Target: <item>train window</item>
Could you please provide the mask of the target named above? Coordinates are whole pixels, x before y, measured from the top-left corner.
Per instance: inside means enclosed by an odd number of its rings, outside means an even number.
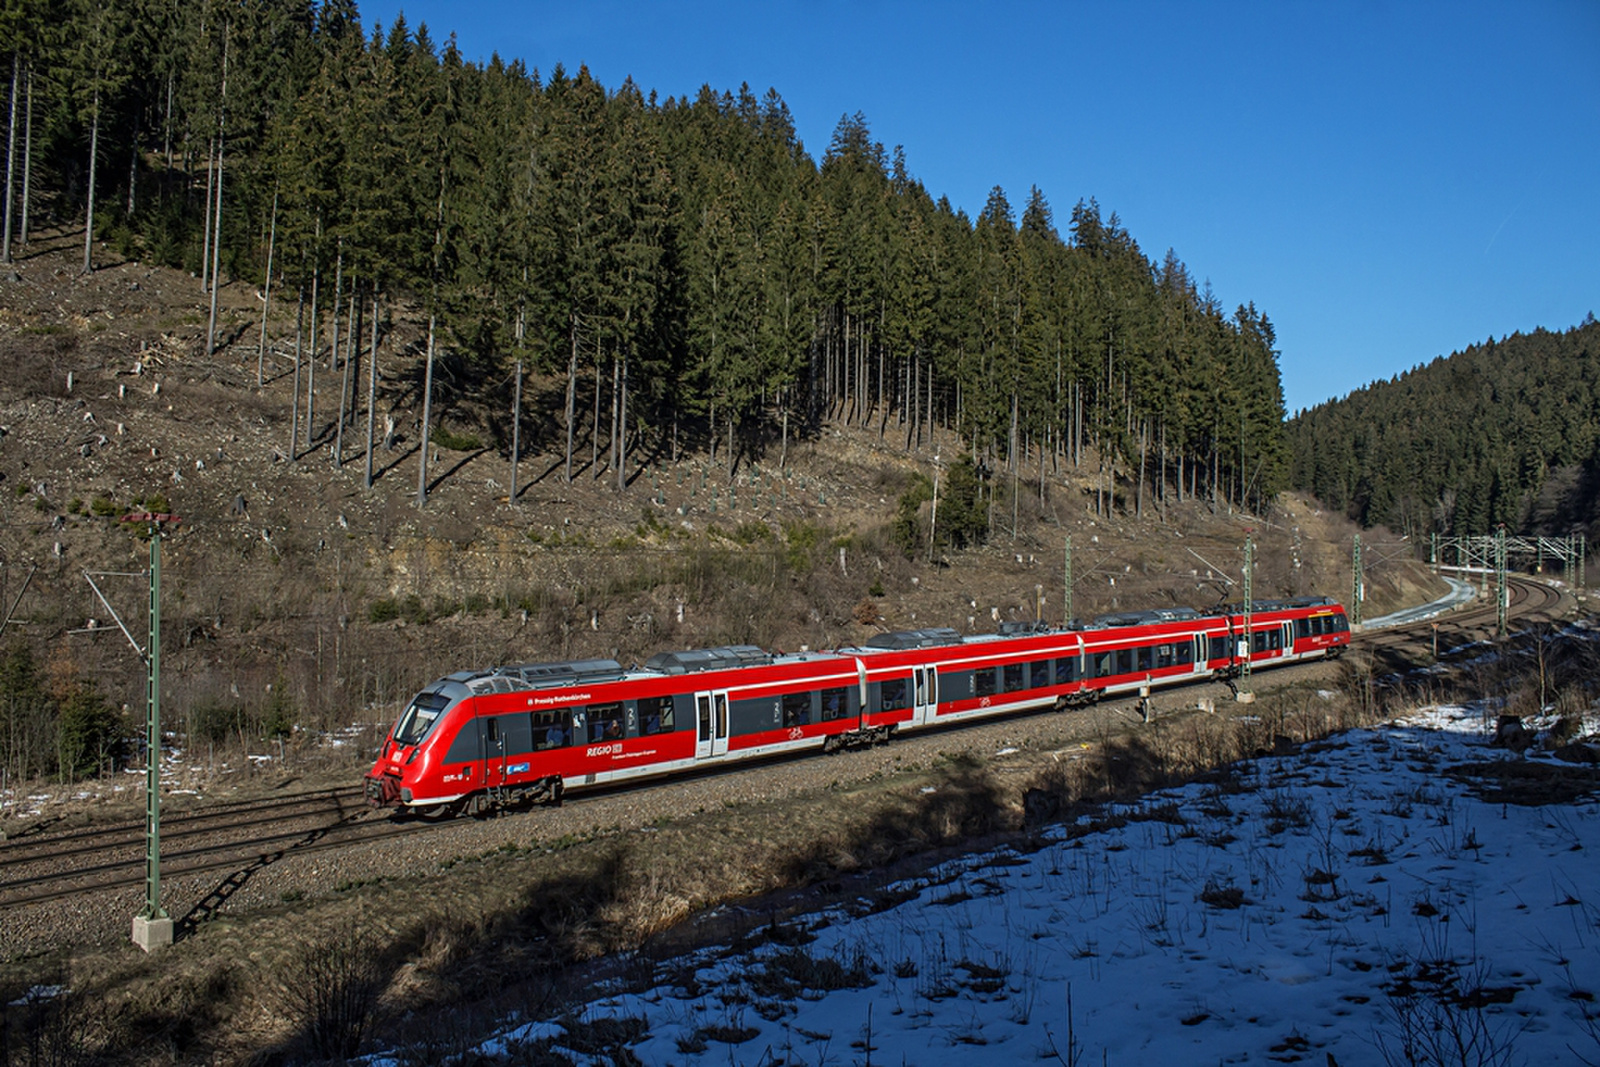
[[[675,727],[673,705],[671,697],[647,697],[636,700],[639,717],[641,735],[649,735],[673,732]]]
[[[1005,664],[1002,669],[1004,689],[1005,692],[1014,692],[1026,688],[1024,678],[1025,665],[1020,663]]]
[[[1283,649],[1283,632],[1281,626],[1270,631],[1268,635],[1269,639],[1269,647],[1273,650],[1278,651]]]
[[[826,722],[844,718],[848,715],[848,707],[847,690],[844,686],[821,690],[821,720]]]
[[[1060,686],[1077,680],[1078,659],[1076,656],[1059,658],[1055,662],[1055,683]]]
[[[1092,655],[1091,660],[1092,671],[1090,676],[1095,678],[1110,677],[1115,673],[1115,653],[1111,651],[1105,651]]]
[[[1134,670],[1134,649],[1119,649],[1116,654],[1116,674],[1131,674]]]
[[[1173,646],[1175,653],[1175,663],[1179,665],[1193,664],[1194,642],[1186,638]]]
[[[1141,673],[1151,671],[1153,662],[1152,657],[1152,648],[1149,646],[1144,646],[1134,650],[1136,657],[1135,669]]]
[[[785,727],[804,726],[810,723],[812,712],[812,694],[808,692],[782,694],[781,700],[782,724]]]
[[[1154,665],[1157,670],[1172,666],[1174,661],[1174,646],[1169,644],[1154,646]]]
[[[588,728],[588,739],[592,742],[621,739],[624,735],[623,726],[623,708],[620,702],[589,705]]]
[[[472,761],[481,758],[480,743],[480,727],[479,720],[467,719],[453,741],[445,757],[445,763],[458,763]]]
[[[498,717],[499,751],[507,756],[521,755],[533,751],[534,746],[529,718],[524,714],[511,714]]]
[[[543,750],[568,746],[572,739],[572,728],[573,709],[558,709],[531,712],[531,723],[535,750]]]
[[[974,688],[973,673],[966,671],[938,671],[937,676],[937,693],[943,700],[950,701],[970,698],[973,694]]]
[[[1047,660],[1035,661],[1031,666],[1031,688],[1044,688],[1051,685],[1051,663]]]
[[[1217,635],[1210,637],[1209,652],[1208,658],[1212,660],[1225,659],[1231,657],[1230,644],[1230,639],[1226,636]]]
[[[781,720],[781,702],[774,696],[727,700],[728,726],[731,736],[743,736],[776,728]]]
[[[881,684],[880,710],[885,711],[897,710],[909,707],[909,679],[905,678],[885,679]]]
[[[988,669],[980,669],[974,672],[974,695],[981,698],[994,695],[997,691],[996,672],[992,667]]]
[[[1294,620],[1294,632],[1297,639],[1302,639],[1311,636],[1312,631],[1312,627],[1314,620],[1306,618],[1298,618]]]
[[[1343,614],[1337,614],[1332,617],[1329,633],[1338,633],[1347,632],[1349,629],[1348,618]]]
[[[429,692],[419,694],[402,714],[394,734],[395,743],[402,745],[414,745],[426,735],[450,701],[441,694]]]

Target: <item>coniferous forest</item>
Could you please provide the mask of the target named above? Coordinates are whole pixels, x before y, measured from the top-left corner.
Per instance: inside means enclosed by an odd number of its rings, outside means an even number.
[[[204,291],[234,282],[252,285],[279,316],[291,308],[313,349],[342,335],[356,371],[338,423],[372,432],[361,367],[382,369],[391,328],[402,307],[426,338],[422,424],[470,407],[501,450],[552,450],[601,455],[623,488],[651,458],[692,446],[731,460],[780,450],[830,420],[863,427],[908,450],[925,445],[933,425],[958,431],[980,471],[1052,472],[1076,464],[1110,495],[1205,497],[1258,507],[1286,484],[1289,470],[1273,324],[1249,302],[1228,313],[1170,250],[1157,263],[1091,198],[1074,202],[1063,230],[1038,187],[1016,205],[996,186],[975,220],[914,179],[902,149],[885,150],[860,114],[841,118],[818,163],[803,144],[778,92],[714,91],[667,99],[631,82],[603,87],[584,69],[536,71],[496,57],[479,65],[420,26],[363,27],[352,0],[130,0],[122,2],[7,0],[0,21],[8,111],[5,261],[40,227],[84,228],[83,270],[92,271],[99,239],[123,256],[188,269]],[[564,409],[531,418],[517,406],[525,374],[564,384]],[[220,337],[213,312],[208,344],[258,364],[268,334]]]
[[[1293,456],[1292,483],[1365,525],[1384,524],[1404,533],[1484,534],[1500,523],[1515,533],[1561,536],[1600,524],[1600,325],[1591,313],[1582,325],[1560,333],[1541,330],[1485,342],[1298,414],[1287,424]]]

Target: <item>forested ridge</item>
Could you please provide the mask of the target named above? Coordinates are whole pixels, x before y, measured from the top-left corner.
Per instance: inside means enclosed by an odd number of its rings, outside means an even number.
[[[236,282],[256,287],[265,304],[259,336],[218,333],[213,303],[208,343],[257,362],[291,322],[296,353],[344,374],[306,437],[364,430],[371,457],[374,376],[391,374],[398,308],[414,316],[427,369],[420,384],[423,437],[469,417],[504,451],[556,450],[570,479],[576,452],[625,489],[641,462],[691,446],[728,459],[776,450],[832,419],[868,428],[909,451],[925,447],[933,425],[957,431],[980,471],[1052,472],[1093,463],[1096,508],[1197,494],[1258,506],[1284,485],[1289,471],[1273,325],[1249,302],[1228,314],[1171,250],[1157,263],[1091,198],[1075,202],[1064,234],[1038,187],[1016,208],[998,186],[974,220],[911,176],[904,152],[876,142],[862,114],[841,118],[819,164],[807,151],[778,92],[725,91],[662,99],[629,81],[608,90],[584,70],[541,73],[495,57],[479,65],[405,21],[366,30],[349,0],[131,0],[126,3],[7,1],[0,10],[0,54],[9,59],[5,261],[41,226],[84,227],[83,271],[93,270],[98,238],[124,256],[188,269],[202,290]],[[516,407],[525,372],[564,382],[564,410],[531,421]]]
[[[1292,483],[1365,525],[1383,524],[1407,533],[1484,534],[1503,522],[1512,532],[1563,536],[1582,528],[1593,534],[1600,519],[1600,325],[1591,313],[1581,325],[1560,333],[1540,329],[1484,342],[1297,414],[1288,424],[1293,460]]]

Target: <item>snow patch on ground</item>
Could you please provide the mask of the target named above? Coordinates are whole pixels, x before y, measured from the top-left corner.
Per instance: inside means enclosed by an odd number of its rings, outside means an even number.
[[[1382,728],[1350,732],[1291,756],[1254,761],[1228,782],[1167,790],[1046,836],[1042,847],[969,856],[859,902],[793,921],[758,948],[711,950],[657,969],[652,987],[576,1005],[565,1019],[510,1025],[479,1048],[490,1059],[533,1047],[552,1048],[580,1063],[612,1061],[584,1035],[603,1022],[645,1063],[801,1063],[984,1064],[998,1061],[1112,1063],[1422,1062],[1449,1048],[1479,1064],[1600,1061],[1600,848],[1589,847],[1600,806],[1593,799],[1531,808],[1478,800],[1450,768],[1518,759],[1485,744],[1495,716],[1489,706],[1443,705]]]

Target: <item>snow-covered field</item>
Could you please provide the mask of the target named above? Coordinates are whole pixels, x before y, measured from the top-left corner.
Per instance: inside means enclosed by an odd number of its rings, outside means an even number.
[[[594,1048],[624,1041],[644,1064],[929,1064],[1035,1062],[1091,1065],[1290,1063],[1334,1064],[1600,1064],[1600,847],[1594,799],[1532,807],[1479,800],[1445,770],[1461,763],[1518,758],[1488,746],[1482,709],[1442,706],[1384,728],[1352,732],[1288,757],[1258,760],[1227,782],[1171,790],[1099,817],[1092,833],[1047,833],[1042,849],[970,856],[868,902],[786,923],[753,947],[708,952],[657,972],[655,987],[576,1006],[566,1020],[515,1023],[479,1049],[518,1062],[542,1048],[581,1063],[614,1061]]]

